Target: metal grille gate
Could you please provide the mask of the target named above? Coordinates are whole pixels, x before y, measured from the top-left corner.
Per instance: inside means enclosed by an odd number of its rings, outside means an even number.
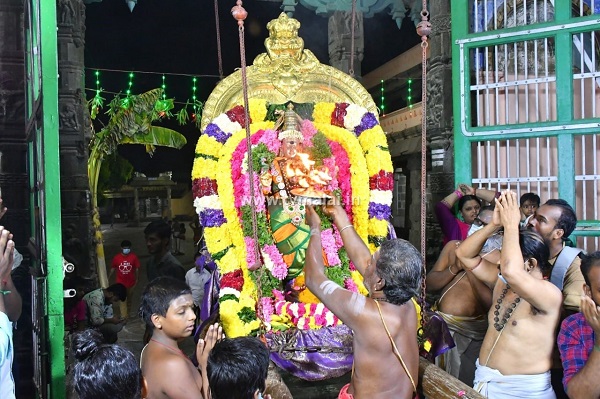
[[[456,181],[471,181],[475,186],[496,189],[511,188],[519,193],[536,192],[544,202],[550,198],[564,198],[575,208],[579,221],[576,231],[577,245],[587,250],[597,250],[600,228],[598,198],[600,194],[599,180],[600,146],[597,139],[600,126],[600,0],[452,0],[453,73],[455,128],[455,154],[471,154],[466,156],[455,156]]]
[[[32,259],[32,318],[34,382],[38,398],[65,398],[63,291],[62,282],[63,278],[61,233],[58,110],[58,71],[56,5],[54,1],[28,0],[25,4],[25,26],[26,102],[25,106],[28,147],[28,169],[30,192],[31,225],[32,236],[29,243]]]

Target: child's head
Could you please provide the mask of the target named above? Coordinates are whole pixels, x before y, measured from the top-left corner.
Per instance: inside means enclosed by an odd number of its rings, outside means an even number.
[[[263,393],[265,389],[269,363],[269,351],[263,342],[254,337],[240,337],[231,339],[226,338],[216,343],[208,355],[207,372],[212,399],[236,398],[241,399],[252,399]]]
[[[158,328],[159,329],[170,328],[172,324],[177,330],[181,329],[183,331],[173,331],[176,335],[187,336],[192,335],[195,316],[191,291],[185,282],[169,277],[158,277],[150,282],[146,287],[142,295],[140,309],[140,315],[146,324],[152,329]],[[190,325],[192,326],[188,335],[187,331]]]
[[[134,356],[131,352],[116,344],[105,344],[101,333],[90,328],[74,335],[72,346],[75,359],[73,378],[73,384],[80,399],[110,398],[121,399],[138,399],[142,397],[142,373]]]
[[[121,245],[122,253],[126,255],[130,253],[132,244],[129,240],[123,240],[121,243]]]

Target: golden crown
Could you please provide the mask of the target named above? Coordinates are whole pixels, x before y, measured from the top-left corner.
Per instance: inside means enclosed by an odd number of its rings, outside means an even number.
[[[283,114],[279,118],[282,124],[282,131],[278,134],[278,138],[280,141],[292,138],[302,140],[303,136],[299,129],[299,125],[301,122],[299,115],[293,110],[294,106],[290,103],[285,111],[279,111]]]
[[[267,28],[269,31],[269,35],[271,39],[286,38],[290,38],[297,37],[300,24],[298,20],[289,17],[284,13],[282,12],[277,19],[272,20],[267,24]]]

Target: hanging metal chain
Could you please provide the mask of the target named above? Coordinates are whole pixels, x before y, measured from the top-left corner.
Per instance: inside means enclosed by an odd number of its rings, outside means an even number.
[[[217,50],[219,72],[220,80],[222,80],[224,76],[223,71],[223,67],[221,47],[220,29],[219,18],[218,4],[218,0],[214,0],[215,19],[216,27]]]
[[[427,131],[426,126],[427,104],[426,81],[427,83],[427,59],[428,37],[431,32],[431,23],[428,21],[429,13],[427,9],[427,0],[422,1],[421,21],[417,26],[417,34],[421,36],[422,58],[422,94],[421,107],[422,111],[421,126],[421,185],[420,189],[421,197],[420,209],[421,213],[420,236],[421,245],[422,265],[423,269],[422,273],[421,296],[421,309],[420,313],[423,327],[426,324],[424,308],[426,295],[426,275],[427,271],[426,266],[426,193],[427,187],[426,183],[427,173]]]
[[[238,22],[240,50],[241,66],[242,88],[244,104],[245,125],[246,137],[246,148],[248,155],[248,174],[250,189],[250,200],[253,237],[254,243],[255,265],[260,263],[259,253],[257,217],[256,212],[253,162],[251,143],[251,135],[249,121],[249,109],[248,90],[246,64],[244,30],[244,21],[247,16],[247,12],[242,6],[242,0],[237,0],[236,5],[232,9],[232,15]],[[257,290],[258,298],[262,298],[261,282],[257,283]]]
[[[356,0],[352,0],[351,23],[351,47],[349,71],[348,72],[351,77],[355,77],[354,69],[355,47],[355,32],[356,10]]]

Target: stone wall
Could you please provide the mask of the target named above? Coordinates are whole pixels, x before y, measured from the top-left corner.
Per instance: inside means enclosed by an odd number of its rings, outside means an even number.
[[[84,84],[85,6],[81,0],[57,0],[58,37],[59,97],[59,119],[61,174],[61,203],[62,223],[64,238],[73,238],[83,245],[63,247],[64,252],[74,260],[79,275],[89,276],[96,272],[91,254],[92,245],[90,196],[87,171],[88,147],[92,134],[91,121],[86,104]]]

